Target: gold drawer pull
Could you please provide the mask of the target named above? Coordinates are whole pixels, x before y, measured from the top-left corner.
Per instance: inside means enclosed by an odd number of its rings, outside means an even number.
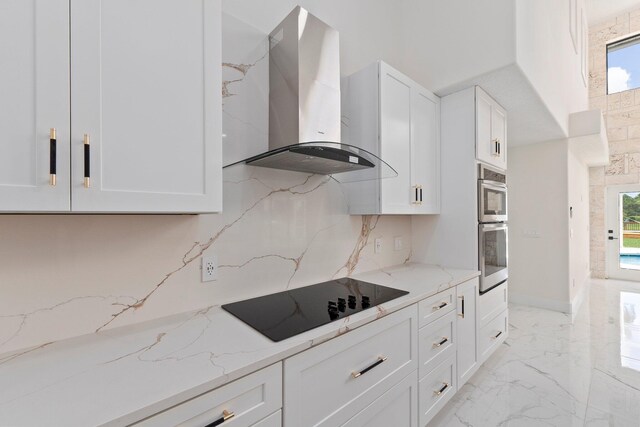
[[[491,337],[491,339],[495,339],[494,340],[499,338],[502,334],[502,331],[501,331],[497,333],[497,335]]]
[[[437,396],[439,396],[443,394],[450,385],[449,383],[444,382],[442,388],[436,391],[434,391],[434,395]]]
[[[213,427],[221,425],[221,424],[230,419],[234,417],[235,415],[234,413],[227,410],[224,410],[222,415],[223,416],[209,424],[208,424],[204,427]]]
[[[379,356],[376,362],[375,362],[371,365],[361,371],[357,372],[352,372],[351,376],[354,378],[357,378],[371,370],[382,363],[387,360],[387,356]]]
[[[442,302],[441,304],[434,306],[433,305],[433,310],[439,310],[449,305],[449,303],[447,302]]]
[[[436,348],[440,347],[446,343],[447,341],[448,343],[448,339],[447,337],[443,337],[443,338],[440,342],[434,343],[433,342],[433,347]]]

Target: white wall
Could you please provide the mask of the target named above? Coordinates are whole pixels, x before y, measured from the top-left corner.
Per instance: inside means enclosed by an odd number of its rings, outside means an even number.
[[[570,262],[569,269],[569,279],[570,299],[575,309],[579,306],[584,295],[585,287],[590,276],[589,247],[590,242],[589,217],[590,213],[589,206],[589,168],[581,162],[570,147],[568,154],[568,166],[567,170],[568,184],[568,205],[573,208],[573,217],[569,219],[569,258]]]
[[[565,139],[537,144],[511,148],[509,152],[509,168],[508,172],[509,194],[509,272],[510,300],[560,311],[568,311],[570,298],[569,285],[568,209],[567,158],[568,143]],[[527,237],[524,233],[539,233],[537,237]]]
[[[580,12],[584,5],[584,0],[577,0],[576,49],[574,47],[569,29],[570,23],[570,9],[568,0],[516,0],[516,15],[517,64],[540,96],[552,115],[561,127],[565,135],[568,135],[568,118],[570,113],[581,111],[588,109],[588,97],[587,82],[582,78],[581,63]]]

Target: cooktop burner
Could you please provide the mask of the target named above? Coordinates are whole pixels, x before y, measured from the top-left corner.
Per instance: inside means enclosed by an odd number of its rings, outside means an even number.
[[[242,301],[224,305],[221,307],[272,340],[277,342],[381,304],[407,294],[409,292],[348,278],[344,278]]]

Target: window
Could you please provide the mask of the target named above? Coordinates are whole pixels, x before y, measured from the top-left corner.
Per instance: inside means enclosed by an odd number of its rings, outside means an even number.
[[[636,35],[607,45],[607,93],[611,94],[633,89],[640,88],[640,35]]]

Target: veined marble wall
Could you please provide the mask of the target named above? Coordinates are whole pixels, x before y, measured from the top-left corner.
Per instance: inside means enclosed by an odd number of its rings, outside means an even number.
[[[186,311],[306,285],[351,274],[402,263],[409,259],[411,245],[410,218],[400,216],[374,217],[348,216],[347,199],[340,184],[328,177],[237,165],[224,171],[224,210],[223,214],[182,216],[30,215],[0,216],[0,353],[46,344],[53,341]],[[265,59],[266,36],[226,15],[223,54],[225,156],[236,161],[266,144],[267,96]],[[219,271],[217,282],[200,283],[200,263],[202,254],[214,254],[218,257]],[[377,254],[372,250],[375,237],[384,237],[382,252]],[[397,235],[404,239],[404,250],[394,251],[392,241]]]
[[[640,88],[610,95],[606,94],[606,44],[611,40],[640,31],[640,8],[594,25],[589,28],[590,63],[589,72],[589,85],[590,107],[603,109],[610,146],[610,165],[605,167],[590,168],[590,245],[591,251],[590,256],[592,277],[605,278],[605,202],[606,186],[612,185],[640,183]]]

